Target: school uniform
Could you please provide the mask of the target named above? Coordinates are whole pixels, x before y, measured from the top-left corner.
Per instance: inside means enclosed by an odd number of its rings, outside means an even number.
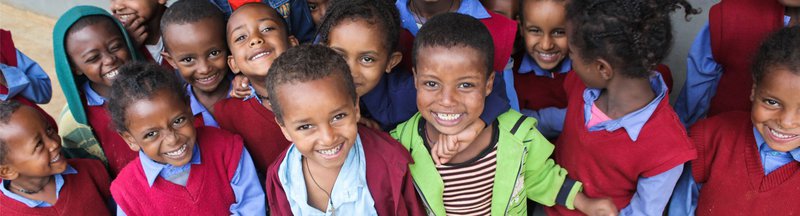
[[[539,131],[546,137],[551,138],[556,138],[561,133],[563,126],[563,118],[566,114],[567,98],[563,83],[566,76],[572,69],[571,64],[571,60],[568,56],[555,68],[551,71],[544,70],[526,53],[522,53],[514,67],[514,72],[510,74],[519,100],[520,112],[527,116],[535,118],[540,122],[536,126]]]
[[[137,153],[131,150],[127,143],[125,142],[114,127],[110,116],[106,108],[107,99],[101,96],[91,88],[89,82],[84,82],[83,89],[86,101],[86,114],[88,118],[89,124],[92,128],[97,139],[104,153],[108,160],[108,164],[112,176],[116,176],[128,163],[137,157]]]
[[[190,101],[190,107],[195,120],[194,123],[195,127],[206,126],[215,127],[219,128],[219,125],[215,119],[212,113],[198,100],[195,94],[191,85],[187,84],[186,87],[186,91],[189,97]],[[229,87],[228,94],[225,98],[230,98],[229,94],[233,87]],[[230,80],[226,78],[221,82],[230,82]]]
[[[290,34],[294,36],[303,44],[312,42],[316,35],[316,28],[311,17],[311,12],[308,6],[307,1],[303,0],[208,0],[217,6],[225,14],[226,20],[228,19],[234,10],[243,5],[252,2],[261,2],[270,6],[276,10],[282,17],[285,21]]]
[[[56,195],[57,199],[56,203],[52,205],[47,202],[29,199],[13,193],[8,189],[10,181],[3,181],[0,185],[0,212],[6,215],[112,215],[105,203],[111,199],[109,190],[110,180],[103,164],[96,160],[86,159],[69,159],[66,170],[62,173],[53,175],[56,186]]]
[[[140,150],[139,157],[123,169],[119,176],[111,185],[111,192],[118,205],[118,215],[262,215],[266,214],[264,195],[249,154],[243,147],[241,137],[217,128],[209,127],[199,127],[197,131],[197,139],[190,162],[180,167],[155,162]]]
[[[52,93],[50,78],[37,63],[15,48],[10,32],[0,28],[0,71],[6,82],[5,86],[0,85],[0,101],[5,101],[9,100],[15,96],[19,95],[35,103],[44,104],[50,101]]]
[[[158,42],[152,45],[142,45],[140,48],[140,52],[144,57],[146,61],[156,64],[168,71],[174,71],[176,70],[168,61],[163,58],[160,53],[164,51],[164,46],[163,37],[159,37]]]

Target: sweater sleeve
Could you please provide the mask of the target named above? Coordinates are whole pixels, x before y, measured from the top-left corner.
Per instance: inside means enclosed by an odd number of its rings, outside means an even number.
[[[523,141],[528,147],[527,161],[525,165],[525,185],[528,197],[533,200],[543,205],[550,206],[557,204],[563,205],[569,209],[574,209],[574,200],[577,194],[582,188],[583,183],[567,178],[568,171],[554,162],[550,157],[555,147],[534,128],[529,128],[531,130]]]

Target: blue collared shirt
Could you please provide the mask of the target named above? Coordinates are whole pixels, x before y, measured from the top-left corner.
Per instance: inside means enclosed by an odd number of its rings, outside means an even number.
[[[715,61],[712,52],[710,31],[708,22],[700,31],[690,49],[687,59],[687,75],[684,86],[681,91],[679,96],[676,101],[674,108],[679,117],[686,127],[690,126],[700,119],[704,117],[710,106],[711,100],[715,94],[720,80],[723,73],[722,65]],[[784,16],[784,26],[788,25],[791,20],[790,16]],[[742,88],[750,88],[750,86],[742,86]]]
[[[679,181],[675,189],[675,193],[672,198],[669,211],[669,215],[694,215],[697,205],[697,201],[702,184],[695,181],[692,173],[691,166],[686,166],[686,168],[681,176]],[[754,126],[753,132],[761,160],[761,164],[764,171],[764,175],[767,175],[773,171],[793,161],[800,161],[800,148],[792,150],[788,152],[781,152],[771,149],[766,143],[762,136]]]
[[[198,114],[202,115],[205,127],[206,126],[216,127],[219,128],[219,126],[212,113],[198,100],[193,91],[191,85],[187,85],[186,90],[190,98],[190,106],[194,117],[198,115]],[[228,89],[228,94],[232,90],[232,86]],[[231,82],[227,79],[222,81],[225,82]],[[229,94],[224,98],[229,98],[231,94]]]
[[[49,77],[37,63],[18,50],[16,50],[17,67],[14,67],[0,63],[0,70],[6,81],[6,86],[8,89],[8,94],[0,94],[0,101],[5,101],[19,94],[25,98],[39,104],[44,104],[50,101],[52,94],[51,82]]]
[[[51,207],[52,205],[44,201],[34,200],[23,197],[12,192],[6,188],[9,187],[10,181],[6,181],[0,180],[2,183],[0,189],[4,195],[12,199],[20,202],[26,205],[31,208],[47,207]],[[72,174],[76,174],[79,172],[69,165],[67,165],[65,171],[59,174],[53,175],[55,179],[56,189],[56,198],[58,199],[60,192],[62,188],[65,183],[62,175]]]
[[[88,82],[84,82],[83,87],[82,87],[84,91],[86,99],[86,102],[88,106],[101,106],[105,103],[107,99],[98,94],[98,93],[91,88],[90,82],[86,81]]]
[[[624,128],[632,141],[636,141],[641,130],[641,129],[656,109],[659,104],[664,98],[667,92],[667,88],[660,74],[661,73],[653,73],[650,79],[650,83],[652,90],[656,93],[656,97],[644,107],[640,109],[625,115],[620,118],[602,122],[589,128],[588,131],[594,131],[605,130],[610,132],[622,128]],[[585,120],[584,125],[588,123],[591,118],[591,109],[592,105],[599,97],[602,91],[601,89],[588,88],[583,92],[584,106],[584,114]]]
[[[401,24],[403,28],[408,30],[411,34],[415,36],[419,30],[419,24],[416,19],[414,14],[411,11],[408,4],[409,0],[397,0],[395,4],[400,14]],[[478,0],[462,0],[456,13],[459,13],[471,16],[477,19],[481,19],[490,18],[491,16],[483,6]]]
[[[566,108],[547,107],[537,110],[522,109],[520,112],[527,116],[532,117],[538,120],[537,128],[545,137],[552,138],[558,137],[562,131],[564,122],[564,119],[559,116],[566,116]],[[533,72],[537,76],[549,77],[553,78],[555,73],[563,74],[571,71],[572,62],[570,58],[566,57],[558,66],[551,71],[545,70],[540,67],[530,55],[524,55],[517,73],[524,74]],[[506,83],[513,83],[513,77],[510,82],[506,80]]]
[[[249,152],[244,147],[237,168],[231,181],[230,185],[234,193],[236,202],[230,206],[229,210],[232,215],[266,215],[266,198],[259,180]],[[193,150],[192,157],[189,163],[182,166],[176,167],[169,164],[162,164],[154,161],[141,151],[139,151],[139,156],[148,184],[151,187],[158,176],[176,184],[185,186],[191,170],[191,165],[202,163],[199,145],[195,145]],[[117,205],[117,215],[126,215],[118,205]]]
[[[362,143],[359,135],[348,154],[336,180],[331,193],[331,197],[333,205],[328,205],[328,212],[323,212],[309,205],[307,201],[308,197],[302,166],[302,155],[298,150],[294,144],[291,145],[284,159],[281,163],[278,169],[279,179],[286,193],[293,215],[331,215],[335,213],[331,211],[332,206],[335,210],[337,215],[378,215],[373,205],[375,205],[367,185],[366,176],[366,163]]]

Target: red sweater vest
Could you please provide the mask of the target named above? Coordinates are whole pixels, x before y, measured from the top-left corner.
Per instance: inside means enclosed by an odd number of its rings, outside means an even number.
[[[79,172],[76,174],[63,175],[64,182],[57,201],[54,206],[39,208],[31,208],[24,204],[8,197],[0,193],[0,212],[4,215],[52,215],[112,215],[106,206],[106,202],[110,197],[109,186],[110,180],[104,166],[100,161],[88,159],[70,159],[66,162]]]
[[[367,127],[359,126],[359,133],[365,153],[367,182],[370,193],[375,203],[376,212],[380,215],[426,215],[415,189],[408,166],[413,161],[407,150],[399,143],[387,134]],[[278,168],[286,156],[286,151],[283,151],[274,163],[270,165],[267,175],[266,188],[270,212],[274,215],[293,215],[285,192],[278,176]]]
[[[584,187],[583,191],[588,197],[597,198],[608,197],[612,199],[618,209],[626,208],[636,191],[637,182],[640,177],[652,177],[673,168],[690,160],[696,158],[696,152],[677,116],[669,105],[669,98],[665,96],[647,122],[642,128],[636,142],[632,141],[624,128],[611,132],[604,130],[589,132],[585,125],[583,92],[586,88],[574,73],[568,76],[565,84],[568,88],[569,103],[563,132],[556,145],[554,156],[557,163],[569,171],[568,177],[582,182]],[[555,206],[547,209],[548,215],[583,215],[577,211],[571,211],[561,206]]]
[[[243,149],[242,141],[239,136],[220,129],[209,127],[199,127],[197,131],[197,143],[200,147],[201,164],[192,165],[186,187],[172,183],[158,176],[152,186],[149,186],[139,158],[133,161],[121,171],[119,177],[115,179],[111,186],[111,192],[115,200],[127,215],[230,215],[229,209],[231,204],[235,203],[235,197],[230,183],[238,166]]]
[[[107,111],[105,108],[106,105],[100,106],[92,106],[84,105],[89,123],[93,130],[95,135],[103,150],[103,152],[107,158],[112,177],[117,176],[120,171],[131,161],[138,157],[138,153],[132,150],[112,126],[113,124]]]
[[[267,168],[278,156],[283,151],[291,144],[283,135],[273,113],[267,109],[255,99],[250,99],[244,102],[241,99],[229,98],[220,101],[215,104],[215,108],[214,117],[221,128],[232,132],[241,135],[244,141],[244,144],[252,156],[256,168],[258,173],[262,174],[266,173]]]
[[[752,83],[751,66],[753,57],[762,41],[773,31],[783,27],[784,6],[776,0],[725,0],[712,7],[709,14],[709,25],[712,53],[715,61],[722,65],[724,72],[720,80],[715,94],[711,101],[710,107],[707,115],[712,116],[723,112],[732,110],[749,111],[751,107],[750,96]]]
[[[756,142],[754,136],[750,113],[744,112],[727,112],[699,122],[691,128],[690,133],[699,153],[697,159],[692,161],[693,174],[697,183],[703,183],[697,205],[696,215],[795,215],[800,214],[800,195],[800,163],[793,161],[779,168],[765,176]]]
[[[176,70],[166,59],[162,59],[161,63],[157,63],[155,60],[155,59],[150,53],[146,46],[142,45],[140,49],[140,53],[142,53],[146,60],[147,61],[153,63],[159,64],[161,67],[169,71],[170,72],[172,72]]]

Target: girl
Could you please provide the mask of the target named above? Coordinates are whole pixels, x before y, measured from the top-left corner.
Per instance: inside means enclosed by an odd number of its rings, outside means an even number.
[[[638,0],[618,1],[596,0],[575,0],[567,6],[567,32],[574,73],[567,77],[565,83],[569,100],[563,134],[556,145],[554,156],[556,162],[570,171],[569,177],[585,183],[584,191],[588,197],[611,197],[622,215],[638,214],[658,215],[662,213],[676,182],[682,171],[683,163],[696,157],[696,153],[675,113],[668,104],[667,89],[660,74],[653,72],[657,64],[663,59],[672,43],[670,12],[681,7],[689,14],[697,13],[686,0]],[[547,209],[549,215],[577,215],[580,213],[558,206]]]

